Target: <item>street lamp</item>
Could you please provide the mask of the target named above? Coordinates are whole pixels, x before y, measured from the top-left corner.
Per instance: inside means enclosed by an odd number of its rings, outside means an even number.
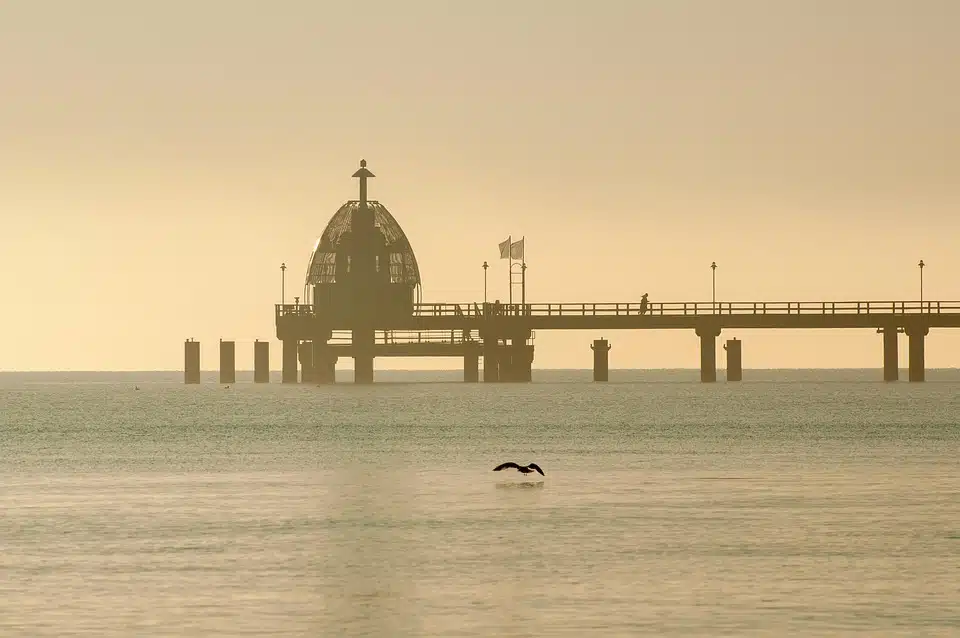
[[[489,266],[487,262],[488,261],[484,261],[482,267],[484,271],[484,303],[487,304],[487,271]]]
[[[525,284],[525,273],[527,266],[523,261],[521,271],[521,303],[524,313],[526,312],[525,293],[526,289]]]
[[[285,271],[287,268],[284,261],[280,266],[281,272],[281,286],[282,284],[281,293],[281,305],[285,305]]]
[[[920,275],[920,296],[921,308],[923,301],[923,269],[925,265],[922,258],[918,264]]]
[[[716,314],[716,271],[717,265],[715,261],[711,263],[712,275],[712,299],[713,313]]]

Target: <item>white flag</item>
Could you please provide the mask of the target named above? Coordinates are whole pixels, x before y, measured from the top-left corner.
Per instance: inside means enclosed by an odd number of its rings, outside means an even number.
[[[508,239],[503,242],[499,243],[500,257],[502,259],[510,258],[511,248],[511,237],[508,236]]]
[[[510,246],[510,258],[517,260],[524,260],[524,238],[523,238],[517,242],[512,243]]]

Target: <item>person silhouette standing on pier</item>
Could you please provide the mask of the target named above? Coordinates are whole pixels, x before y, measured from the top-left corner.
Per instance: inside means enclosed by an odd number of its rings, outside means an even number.
[[[649,304],[648,299],[648,293],[644,293],[641,298],[640,307],[639,312],[641,316],[647,313]]]

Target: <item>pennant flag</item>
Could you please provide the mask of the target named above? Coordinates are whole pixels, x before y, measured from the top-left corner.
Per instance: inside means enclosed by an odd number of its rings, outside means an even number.
[[[510,258],[511,248],[511,237],[508,236],[507,240],[499,244],[500,258],[503,259]]]
[[[524,238],[523,238],[517,242],[512,243],[510,246],[510,258],[517,260],[524,260]]]

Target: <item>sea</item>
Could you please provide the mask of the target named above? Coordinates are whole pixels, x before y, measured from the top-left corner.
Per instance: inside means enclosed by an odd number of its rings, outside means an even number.
[[[0,373],[0,637],[424,636],[960,636],[960,370],[928,370],[926,383],[883,383],[880,370],[746,370],[741,383],[700,384],[696,370],[610,371],[610,383],[594,383],[588,370],[535,371],[531,384],[464,384],[461,372],[378,372],[375,386],[355,386],[345,370],[335,386],[255,384],[246,372],[227,388],[208,372],[200,385],[184,386],[182,372]],[[546,475],[491,470],[505,461],[539,464]]]

